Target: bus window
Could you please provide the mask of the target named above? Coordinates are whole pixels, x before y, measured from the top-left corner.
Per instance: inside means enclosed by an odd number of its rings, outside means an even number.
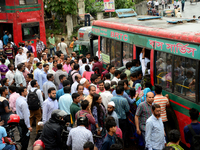
[[[22,5],[28,4],[26,5],[33,4],[37,4],[39,2],[36,0],[19,0],[19,4]]]
[[[133,45],[132,44],[124,43],[123,44],[123,59],[122,57],[123,66],[125,66],[127,62],[131,62],[133,58]]]
[[[103,63],[108,64],[110,64],[110,39],[102,37],[101,47],[102,49],[101,54]]]
[[[175,84],[175,91],[194,100],[195,102],[195,84],[196,64],[195,60],[178,56],[175,56],[174,76]]]
[[[5,0],[0,0],[0,12],[4,12],[5,10]]]
[[[22,37],[24,41],[26,40],[35,39],[37,35],[38,37],[39,35],[39,23],[30,23],[26,24],[22,24]]]
[[[115,40],[111,40],[111,64],[115,66],[116,67],[121,67],[122,66],[121,61],[122,56],[121,55],[121,42]]]
[[[172,55],[167,53],[162,52],[158,52],[157,50],[156,66],[156,76],[157,84],[159,84],[165,88],[169,89],[171,92],[172,88]]]

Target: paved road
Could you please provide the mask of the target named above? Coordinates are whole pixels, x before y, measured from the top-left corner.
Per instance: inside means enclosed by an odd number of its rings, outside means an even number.
[[[194,14],[195,15],[197,19],[199,15],[200,17],[200,2],[190,4],[190,1],[188,0],[185,2],[184,12],[181,11],[183,17],[184,18],[192,18]],[[173,5],[171,4],[169,5],[172,10],[173,6]],[[182,10],[181,6],[180,5],[181,10]]]

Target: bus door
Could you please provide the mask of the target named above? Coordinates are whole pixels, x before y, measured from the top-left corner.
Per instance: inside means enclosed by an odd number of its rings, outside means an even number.
[[[10,36],[9,39],[10,37],[13,42],[13,24],[11,23],[0,23],[0,37],[3,37],[6,30],[7,31],[11,34],[8,35]]]

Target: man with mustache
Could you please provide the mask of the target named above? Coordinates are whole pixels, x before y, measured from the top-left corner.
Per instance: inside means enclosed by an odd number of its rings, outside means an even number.
[[[160,105],[155,103],[155,104],[152,105],[152,115],[147,119],[146,124],[145,138],[146,144],[146,148],[149,150],[160,150],[164,148],[166,143],[165,138],[164,126],[161,117],[161,109]]]

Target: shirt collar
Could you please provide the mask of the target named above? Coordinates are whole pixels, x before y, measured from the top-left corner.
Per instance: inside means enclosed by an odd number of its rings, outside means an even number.
[[[159,120],[160,118],[157,119],[154,115],[153,113],[152,115],[153,119],[155,120]]]
[[[26,102],[26,97],[20,95],[21,99],[25,100]]]
[[[49,101],[53,101],[49,96],[48,99]]]
[[[109,139],[110,137],[111,141],[114,137],[114,135],[112,136],[108,134],[107,135]]]

